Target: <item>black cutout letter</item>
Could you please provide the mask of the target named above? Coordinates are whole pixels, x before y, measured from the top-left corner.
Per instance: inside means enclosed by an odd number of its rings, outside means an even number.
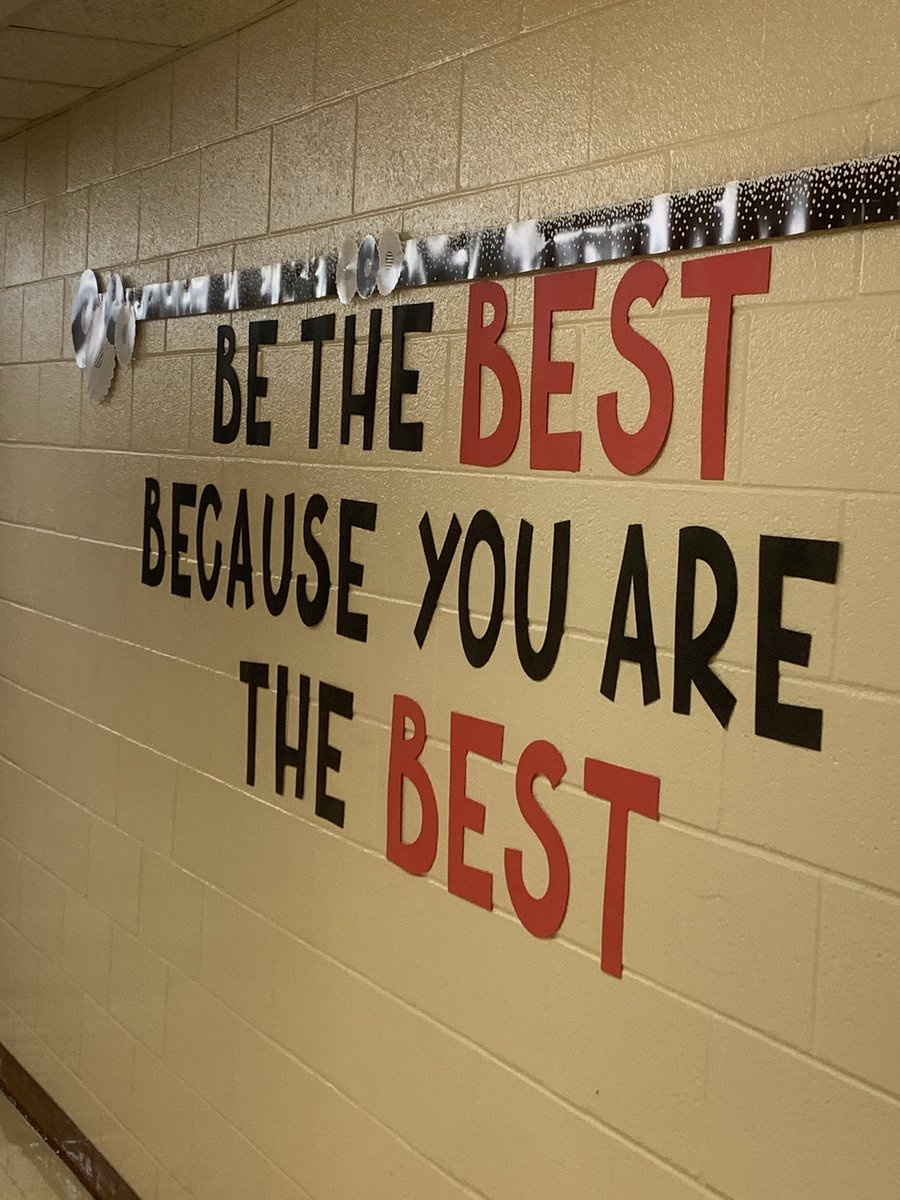
[[[642,525],[629,525],[616,590],[608,638],[607,651],[600,688],[601,693],[609,699],[615,700],[620,663],[624,660],[639,663],[641,671],[643,702],[645,706],[660,699],[660,688],[649,591],[649,582]],[[633,589],[637,636],[627,636],[625,632],[630,598]]]
[[[352,692],[321,681],[318,697],[316,792],[315,813],[342,828],[344,824],[345,802],[327,793],[327,773],[329,769],[339,772],[343,753],[329,742],[329,720],[333,713],[351,721],[354,713]]]
[[[838,542],[809,539],[760,535],[756,679],[755,729],[756,735],[815,750],[821,750],[823,714],[821,709],[783,703],[779,699],[780,662],[788,662],[804,667],[808,666],[812,639],[810,633],[782,627],[783,581],[786,576],[831,584],[836,582],[840,547]]]
[[[419,523],[420,537],[429,574],[429,580],[424,593],[414,631],[414,635],[418,646],[422,647],[427,636],[454,554],[462,533],[461,525],[455,513],[452,515],[441,551],[437,552],[429,513],[425,512]]]
[[[389,448],[407,451],[421,451],[423,446],[423,425],[422,421],[404,422],[402,418],[403,396],[417,394],[420,371],[404,367],[406,333],[429,332],[433,325],[433,303],[395,305],[392,316],[392,338],[389,407]]]
[[[226,602],[229,607],[234,607],[235,592],[239,581],[244,585],[245,608],[249,609],[254,604],[253,589],[253,573],[250,537],[247,488],[240,489],[232,537],[229,564],[229,575],[226,594]]]
[[[311,376],[308,444],[310,449],[318,449],[319,437],[319,422],[323,342],[335,338],[335,314],[329,313],[316,317],[303,319],[301,323],[301,341],[313,341],[313,354]]]
[[[182,531],[180,521],[182,507],[194,507],[196,503],[196,485],[191,483],[172,482],[172,530],[171,553],[171,594],[187,597],[191,596],[191,577],[180,570],[180,557],[182,553],[187,553],[189,545],[187,535]]]
[[[458,591],[458,605],[460,636],[464,652],[471,665],[479,669],[488,662],[496,645],[502,624],[506,576],[504,537],[495,518],[489,511],[483,509],[476,513],[468,529],[461,554]],[[471,569],[475,551],[480,541],[486,544],[493,558],[494,572],[494,585],[490,616],[487,628],[481,636],[476,635],[472,627],[469,598]]]
[[[240,661],[240,680],[248,686],[247,732],[246,782],[248,786],[254,786],[256,777],[256,756],[258,705],[258,688],[268,689],[269,671],[268,664],[250,661]]]
[[[545,679],[551,672],[557,660],[565,627],[568,586],[571,522],[567,521],[554,523],[554,529],[547,623],[547,627],[541,647],[535,650],[530,640],[528,603],[532,545],[534,529],[529,522],[521,520],[516,555],[514,598],[516,643],[520,663],[529,678],[537,681]]]
[[[158,515],[161,497],[160,483],[154,477],[145,477],[145,492],[141,582],[150,587],[158,586],[164,578],[166,554],[164,532]],[[152,535],[155,539],[156,562],[150,562],[153,551],[150,540]]]
[[[722,727],[727,729],[736,701],[735,696],[708,664],[721,649],[730,634],[737,607],[738,581],[735,563],[727,542],[717,531],[703,526],[691,526],[680,529],[675,611],[673,712],[690,714],[692,684],[696,687]],[[708,565],[715,579],[716,595],[714,611],[703,631],[694,636],[695,597],[697,564],[701,560]]]
[[[206,574],[206,565],[203,553],[203,539],[207,509],[212,509],[217,520],[220,516],[222,508],[221,498],[215,485],[209,483],[203,488],[198,507],[196,545],[198,572],[198,579],[202,596],[207,601],[212,600],[216,592],[222,564],[222,545],[220,539],[216,540],[211,574]]]
[[[321,524],[328,511],[327,500],[319,493],[315,493],[309,497],[304,513],[303,534],[304,549],[316,568],[316,589],[311,599],[308,593],[306,572],[298,574],[296,592],[298,612],[304,624],[309,627],[315,626],[321,622],[327,609],[331,584],[330,569],[327,557],[313,535],[311,523],[315,520]]]
[[[218,443],[233,443],[237,438],[240,429],[241,415],[241,398],[240,385],[232,364],[236,348],[236,339],[234,329],[228,324],[218,325],[217,336],[216,367],[213,424],[213,442]],[[229,384],[232,401],[231,413],[226,423],[224,417],[224,382]]]
[[[382,316],[381,309],[372,308],[369,317],[368,348],[364,392],[357,394],[353,392],[353,373],[356,345],[356,315],[345,316],[343,360],[341,428],[341,445],[350,445],[350,424],[352,416],[363,416],[363,450],[370,451],[373,447],[375,413]]]
[[[282,566],[280,579],[277,590],[273,587],[271,567],[272,553],[272,529],[274,501],[272,495],[266,494],[264,504],[263,533],[263,585],[267,608],[272,615],[278,616],[284,611],[291,585],[294,538],[295,494],[286,493],[284,499]]]
[[[363,642],[367,641],[368,618],[367,614],[351,610],[349,606],[350,586],[362,587],[364,578],[364,564],[352,559],[352,530],[358,528],[373,531],[376,525],[377,505],[371,502],[342,499],[340,505],[340,519],[337,609],[336,629],[339,635]]]
[[[286,726],[289,695],[289,674],[287,666],[278,665],[277,672],[275,750],[275,791],[280,796],[284,796],[284,780],[286,767],[291,766],[295,771],[294,796],[300,800],[304,797],[310,698],[310,677],[300,674],[298,735],[297,746],[292,746],[287,741]]]
[[[257,399],[266,398],[268,390],[268,377],[258,374],[259,345],[274,345],[277,341],[278,321],[274,319],[260,321],[251,321],[249,325],[249,356],[247,394],[247,445],[269,445],[271,440],[271,423],[257,419]]]

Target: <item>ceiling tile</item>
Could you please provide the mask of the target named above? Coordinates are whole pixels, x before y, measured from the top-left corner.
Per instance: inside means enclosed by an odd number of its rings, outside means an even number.
[[[29,7],[29,3],[23,3],[22,0],[0,0],[0,24],[15,23],[18,16],[24,13]]]
[[[83,87],[25,80],[0,78],[0,117],[31,120],[56,110],[87,94],[90,89]],[[2,44],[2,34],[0,34],[0,44]]]
[[[227,31],[250,25],[269,12],[285,8],[283,0],[143,0],[0,0],[0,139],[8,138],[26,124],[66,110],[99,89],[104,89],[168,62],[180,49],[219,37]],[[313,10],[316,0],[305,0]]]
[[[0,30],[0,77],[41,81],[84,87],[100,87],[151,64],[167,54],[174,46],[152,46],[132,41],[116,41],[104,37],[76,36],[15,27]]]
[[[15,18],[18,25],[71,33],[86,33],[125,40],[176,44],[186,46],[249,20],[273,6],[273,0],[193,0],[189,3],[179,0],[131,0],[126,4],[119,0],[43,0]]]

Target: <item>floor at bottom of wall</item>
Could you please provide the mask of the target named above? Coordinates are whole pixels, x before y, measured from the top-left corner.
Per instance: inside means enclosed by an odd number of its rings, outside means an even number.
[[[4,1200],[90,1200],[89,1194],[78,1182],[62,1162],[5,1096],[0,1093],[0,1197]]]

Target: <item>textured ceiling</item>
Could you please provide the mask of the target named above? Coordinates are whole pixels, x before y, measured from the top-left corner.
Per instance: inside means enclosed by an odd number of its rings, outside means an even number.
[[[282,6],[272,0],[33,0],[24,4],[19,0],[0,0],[0,137],[11,135],[31,122],[54,113],[98,89],[128,77],[169,57],[172,53],[249,22],[268,9]]]

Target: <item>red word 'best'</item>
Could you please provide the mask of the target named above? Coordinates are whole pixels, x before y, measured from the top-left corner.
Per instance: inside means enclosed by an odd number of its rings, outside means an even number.
[[[555,792],[566,775],[566,763],[560,751],[549,741],[535,740],[524,748],[516,766],[515,793],[520,814],[539,844],[546,859],[548,883],[543,895],[532,895],[524,881],[522,848],[506,847],[503,852],[503,870],[511,904],[522,925],[535,937],[547,938],[558,932],[567,910],[570,886],[570,865],[564,842],[554,821],[535,795],[535,781],[544,777]],[[403,695],[394,695],[387,791],[387,859],[413,875],[426,875],[433,867],[438,851],[440,817],[434,784],[421,758],[428,739],[425,713],[415,700]],[[499,764],[503,761],[504,725],[461,713],[451,713],[449,780],[447,802],[447,890],[489,911],[494,905],[494,874],[465,860],[465,834],[485,834],[488,807],[470,794],[468,770],[471,755]],[[608,801],[610,808],[601,938],[601,970],[621,978],[628,821],[630,812],[658,820],[660,781],[656,777],[592,758],[584,759],[583,782],[585,792]],[[418,797],[418,833],[410,840],[404,840],[404,783]]]
[[[516,449],[522,427],[522,385],[512,357],[501,342],[508,311],[507,293],[499,282],[486,280],[473,283],[470,288],[460,436],[460,463],[491,468],[507,461]],[[670,277],[661,263],[646,258],[634,263],[621,278],[611,301],[610,333],[617,352],[643,374],[649,393],[648,413],[640,430],[629,432],[620,425],[616,390],[597,396],[597,432],[606,455],[617,471],[636,476],[653,465],[666,443],[672,419],[674,394],[671,370],[661,350],[631,326],[631,308],[639,299],[656,308]],[[684,261],[681,272],[681,297],[709,299],[703,378],[700,439],[700,478],[721,480],[725,476],[728,376],[734,298],[768,293],[772,250],[769,246]],[[595,306],[596,266],[535,277],[529,405],[530,467],[535,470],[580,471],[582,434],[579,430],[549,431],[549,396],[571,394],[575,364],[550,357],[554,313],[589,310]],[[482,371],[493,373],[501,391],[501,413],[494,430],[482,432]]]

